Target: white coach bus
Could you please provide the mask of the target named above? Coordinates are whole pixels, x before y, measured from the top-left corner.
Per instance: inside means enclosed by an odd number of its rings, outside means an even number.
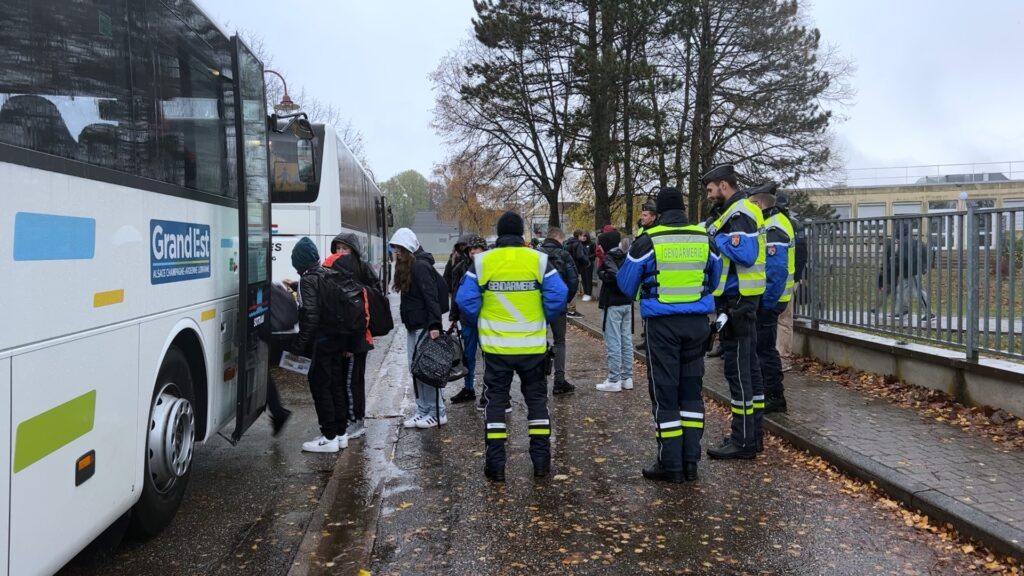
[[[316,243],[322,259],[329,255],[331,241],[341,231],[354,233],[360,239],[362,256],[376,271],[383,286],[387,286],[390,270],[387,251],[388,227],[394,223],[384,197],[371,177],[344,143],[333,127],[313,123],[312,130],[314,137],[311,141],[297,139],[288,133],[271,133],[272,259],[272,276],[274,281],[297,278],[290,259],[292,249],[302,236],[308,236]]]
[[[0,343],[0,576],[54,573],[114,521],[130,512],[132,529],[144,535],[155,535],[172,520],[189,480],[194,445],[222,432],[236,442],[265,407],[268,349],[265,340],[270,264],[268,131],[262,65],[237,37],[230,38],[188,0],[0,0],[5,25],[0,28],[0,231],[0,276],[4,281]]]

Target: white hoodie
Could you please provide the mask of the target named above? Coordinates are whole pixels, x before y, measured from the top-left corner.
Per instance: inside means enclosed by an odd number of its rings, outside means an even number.
[[[411,253],[415,252],[420,248],[420,244],[414,232],[408,228],[402,228],[396,230],[388,244],[392,245],[400,246],[406,249]]]

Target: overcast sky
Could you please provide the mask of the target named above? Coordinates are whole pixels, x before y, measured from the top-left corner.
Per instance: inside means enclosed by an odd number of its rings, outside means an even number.
[[[1024,61],[1020,57],[1024,35],[1024,2],[1017,0],[818,0],[806,10],[827,43],[833,44],[858,67],[851,82],[857,93],[854,104],[843,112],[849,118],[835,129],[848,168],[1024,160]],[[197,0],[229,32],[242,28],[261,36],[274,56],[274,67],[287,75],[294,93],[300,85],[323,100],[335,103],[364,134],[368,160],[379,181],[410,168],[429,176],[432,166],[445,157],[443,145],[430,126],[433,95],[428,77],[443,56],[468,36],[473,12],[471,0],[295,0],[272,2],[264,0]]]

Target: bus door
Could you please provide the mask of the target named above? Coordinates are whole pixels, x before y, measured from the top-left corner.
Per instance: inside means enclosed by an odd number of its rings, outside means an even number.
[[[270,235],[270,211],[268,147],[263,72],[262,64],[236,35],[233,41],[233,67],[236,85],[235,97],[237,149],[238,153],[239,227],[240,250],[239,277],[239,328],[237,332],[238,359],[236,424],[231,439],[236,442],[262,412],[266,404],[269,367]]]

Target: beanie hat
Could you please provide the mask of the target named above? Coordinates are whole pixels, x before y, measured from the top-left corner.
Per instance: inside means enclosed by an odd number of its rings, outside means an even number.
[[[398,246],[406,249],[411,253],[415,252],[420,248],[420,244],[414,232],[408,228],[403,227],[396,230],[388,244]]]
[[[498,219],[496,232],[498,236],[508,235],[523,236],[524,232],[524,222],[521,216],[511,211],[507,211]]]
[[[297,273],[301,275],[310,268],[319,263],[319,254],[315,245],[311,239],[307,237],[302,237],[292,250],[291,259],[293,267]]]
[[[621,234],[617,231],[614,230],[602,233],[598,237],[598,244],[603,248],[606,253],[619,246],[621,239]]]
[[[658,214],[671,210],[683,210],[683,200],[682,195],[678,189],[673,187],[667,187],[661,189],[658,194],[656,204]]]

